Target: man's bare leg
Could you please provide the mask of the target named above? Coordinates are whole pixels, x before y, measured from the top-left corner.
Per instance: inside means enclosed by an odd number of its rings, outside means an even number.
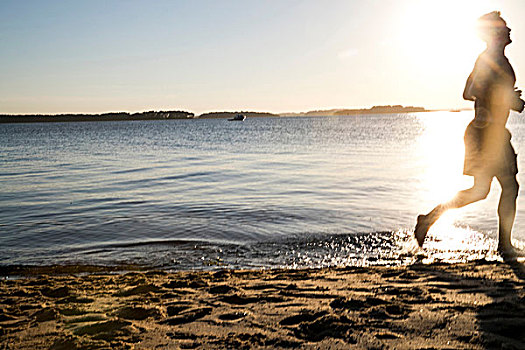
[[[437,205],[432,211],[425,215],[418,215],[417,222],[414,234],[420,247],[422,246],[427,233],[430,228],[447,210],[462,207],[472,203],[486,198],[490,190],[490,186],[492,181],[492,177],[482,177],[478,176],[474,178],[474,184],[471,188],[458,192],[453,199],[445,203]],[[509,203],[505,203],[505,212]]]
[[[502,189],[502,191],[498,207],[499,227],[499,235],[498,250],[503,257],[510,257],[523,256],[525,253],[512,246],[511,241],[511,234],[516,212],[516,201],[519,189],[519,185],[515,176],[505,176],[501,177],[497,177]]]

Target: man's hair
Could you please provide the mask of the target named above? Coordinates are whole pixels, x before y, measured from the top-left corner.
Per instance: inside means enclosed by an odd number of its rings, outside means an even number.
[[[500,11],[493,11],[482,16],[478,19],[477,24],[477,31],[479,36],[483,41],[488,42],[492,41],[496,37],[498,29],[506,26],[506,22],[502,19]]]

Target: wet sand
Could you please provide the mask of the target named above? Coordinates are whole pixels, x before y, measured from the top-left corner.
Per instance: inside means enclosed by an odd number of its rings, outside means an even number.
[[[44,274],[0,281],[0,349],[136,349],[247,348],[378,349],[501,349],[525,349],[525,267],[523,263],[488,262],[483,260],[471,263],[418,265],[403,267],[364,267],[286,270],[191,272],[166,273],[161,271],[133,272],[122,274],[92,271],[88,274]]]

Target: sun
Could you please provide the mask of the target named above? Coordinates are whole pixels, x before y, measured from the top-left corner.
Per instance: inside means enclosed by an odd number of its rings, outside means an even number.
[[[407,60],[412,64],[427,69],[431,66],[433,70],[457,69],[463,71],[469,67],[471,68],[476,57],[484,49],[484,45],[477,37],[475,30],[476,20],[483,14],[492,10],[490,0],[454,0],[424,1],[418,0],[409,2],[402,12],[403,14],[400,20],[398,38],[400,49],[407,53]]]

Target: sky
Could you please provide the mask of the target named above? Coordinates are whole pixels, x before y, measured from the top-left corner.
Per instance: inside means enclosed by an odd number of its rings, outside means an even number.
[[[338,108],[366,108],[376,105],[402,104],[437,109],[472,107],[470,102],[462,100],[463,86],[477,56],[485,47],[474,31],[475,20],[484,13],[499,9],[511,29],[512,44],[505,51],[517,74],[517,86],[525,87],[525,1],[521,0],[258,0],[144,0],[36,1],[0,0],[0,113],[22,114],[33,113],[100,113],[113,111],[184,110],[198,114],[211,111],[266,111],[278,113]]]

